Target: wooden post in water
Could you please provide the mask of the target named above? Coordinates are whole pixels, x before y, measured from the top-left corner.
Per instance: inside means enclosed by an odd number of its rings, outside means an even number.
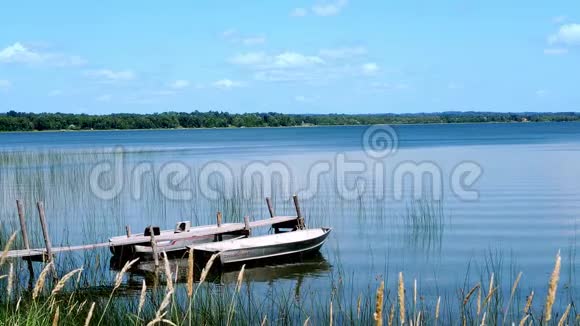
[[[24,211],[23,206],[20,200],[16,200],[17,208],[20,222],[22,237],[23,242],[26,250],[29,250],[30,248],[26,225]],[[34,271],[32,261],[29,257],[25,258],[27,262],[29,272],[30,276],[29,281],[29,287],[32,287],[34,278]]]
[[[216,219],[217,227],[221,227],[222,223],[222,214],[219,210],[216,215]],[[216,234],[214,237],[214,241],[222,241],[223,238],[221,234]]]
[[[297,195],[293,195],[293,199],[297,215],[298,221],[298,229],[304,229],[305,227],[304,219],[302,215]]]
[[[131,236],[131,229],[130,225],[126,225],[126,232],[127,238],[130,238]]]
[[[266,197],[266,201],[269,212],[271,218],[275,216],[275,214],[270,197]]]
[[[53,262],[52,247],[51,241],[49,235],[47,223],[46,221],[44,205],[42,201],[38,201],[37,204],[42,230],[46,248],[47,258],[48,263]],[[58,277],[54,263],[52,267],[53,273],[53,277],[56,278]]]
[[[148,226],[149,229],[151,241],[152,252],[156,269],[159,267],[159,257],[157,249],[157,245],[155,240],[154,229],[152,226]]]
[[[249,220],[249,216],[245,216],[244,219],[245,231],[247,232],[247,236],[249,236],[251,233],[250,223]]]
[[[272,219],[275,215],[275,214],[272,203],[270,197],[266,197],[266,201],[270,216]],[[274,230],[276,234],[279,233],[279,228],[274,228]]]

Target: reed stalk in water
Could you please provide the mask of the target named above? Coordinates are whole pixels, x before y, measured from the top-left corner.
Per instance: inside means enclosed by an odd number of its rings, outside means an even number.
[[[125,264],[119,273],[117,273],[115,280],[114,286],[110,294],[104,309],[97,325],[100,325],[110,304],[112,299],[115,292],[120,286],[121,285],[123,280],[124,274],[128,272],[131,267],[140,259],[138,258],[135,259],[127,262]]]
[[[89,326],[93,315],[95,306],[95,302],[92,303],[86,318],[85,321],[84,326]]]
[[[80,268],[72,271],[63,276],[59,281],[54,288],[51,293],[52,296],[54,296],[64,288],[68,280],[72,278],[76,273],[81,273],[83,269],[84,268]]]
[[[166,279],[166,283],[169,290],[172,291],[174,290],[172,275],[170,268],[169,261],[166,252],[163,252],[164,267],[164,271]]]
[[[241,269],[239,273],[236,281],[236,285],[234,293],[233,293],[229,311],[227,325],[230,325],[232,320],[234,311],[236,295],[240,292],[242,283],[243,281],[243,277],[245,268],[245,264],[243,264]]]
[[[384,288],[384,281],[381,281],[379,288],[377,289],[376,298],[376,304],[374,316],[375,324],[377,326],[382,326],[383,324],[383,310]]]
[[[53,262],[51,262],[45,266],[41,272],[35,286],[34,286],[32,295],[32,299],[35,300],[42,291],[44,289],[44,285],[46,280],[46,278],[51,268],[52,268]]]
[[[515,280],[511,290],[510,296],[507,307],[504,313],[503,324],[505,324],[507,319],[507,316],[509,312],[515,293],[516,290],[522,275],[522,272],[520,272]]]
[[[405,313],[406,315],[405,308],[405,293],[404,282],[403,273],[401,272],[399,273],[398,284],[398,292],[399,312],[400,316],[399,316],[401,324],[402,325],[406,324],[405,323]]]
[[[563,326],[567,324],[567,321],[569,313],[571,308],[571,304],[568,304],[568,305],[564,313],[558,323],[558,326]]]
[[[389,316],[388,321],[388,326],[393,326],[393,324],[395,313],[395,305],[393,304],[391,304]]]
[[[14,232],[10,237],[7,243],[6,244],[4,249],[0,257],[0,267],[3,266],[6,260],[11,247],[16,237],[17,232]]]
[[[146,288],[147,290],[146,281],[144,280],[142,280],[142,288],[140,294],[139,300],[137,317],[139,318],[140,315],[145,303],[146,295]]]
[[[556,260],[554,268],[549,281],[547,298],[546,299],[544,314],[544,320],[547,322],[551,320],[552,316],[552,309],[556,298],[557,288],[559,280],[561,263],[561,257],[559,251],[556,256]]]
[[[532,290],[530,294],[527,298],[525,306],[523,310],[524,315],[525,314],[528,314],[530,310],[533,300],[534,295],[534,291]]]
[[[53,319],[52,326],[58,326],[59,319],[60,315],[60,309],[58,305],[56,308],[56,309]]]

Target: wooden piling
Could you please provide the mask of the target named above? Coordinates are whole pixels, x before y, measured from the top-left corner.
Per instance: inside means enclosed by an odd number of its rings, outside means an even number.
[[[275,214],[270,197],[266,197],[266,201],[269,212],[271,218],[275,216]]]
[[[219,211],[218,211],[216,216],[217,224],[218,227],[221,227],[222,221],[222,213]]]
[[[249,220],[249,216],[245,216],[244,218],[245,232],[246,230],[248,237],[251,233],[251,229]]]
[[[216,219],[217,227],[221,227],[222,223],[222,214],[219,210],[216,215]],[[216,234],[214,237],[214,241],[222,241],[223,239],[222,234]]]
[[[156,269],[159,267],[159,257],[157,249],[157,245],[155,240],[154,229],[152,226],[148,226],[149,229],[151,241],[152,252]]]
[[[20,222],[22,237],[23,242],[26,250],[30,250],[30,246],[27,231],[23,206],[20,200],[16,200],[17,208]],[[32,261],[28,256],[26,259],[30,276],[29,281],[29,285],[31,288],[34,278],[34,271]]]
[[[297,195],[293,195],[293,199],[297,215],[298,221],[298,229],[304,229],[305,227],[304,219],[302,215]]]
[[[272,218],[276,215],[275,214],[272,203],[270,197],[266,197],[266,202],[269,212],[271,218]],[[275,235],[279,233],[279,228],[274,228]]]
[[[46,248],[47,259],[48,263],[53,262],[52,247],[51,241],[49,235],[47,222],[46,221],[44,205],[42,201],[38,201],[37,206],[44,240]],[[53,273],[53,278],[58,278],[56,270],[53,263],[52,267]]]
[[[126,225],[125,230],[126,228],[126,232],[127,238],[130,238],[131,236],[131,229],[130,225]]]

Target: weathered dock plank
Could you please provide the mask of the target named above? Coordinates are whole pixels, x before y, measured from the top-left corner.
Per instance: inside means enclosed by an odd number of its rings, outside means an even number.
[[[162,234],[154,237],[156,242],[174,240],[186,239],[191,237],[216,235],[245,230],[248,226],[244,223],[232,223],[218,226],[207,226],[200,230],[185,232],[166,234]],[[55,247],[49,248],[52,254],[71,251],[89,250],[106,247],[131,245],[151,242],[151,236],[137,235],[132,235],[134,236],[116,239],[114,242],[106,242],[94,244],[78,245],[73,246]],[[271,218],[249,222],[249,228],[262,227],[297,220],[298,216],[276,216]],[[31,249],[12,250],[7,252],[7,258],[32,257],[37,257],[47,255],[46,247],[45,248]]]

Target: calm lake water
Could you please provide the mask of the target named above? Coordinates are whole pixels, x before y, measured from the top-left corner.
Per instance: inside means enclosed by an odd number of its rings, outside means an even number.
[[[392,151],[370,151],[368,143],[374,135],[367,127],[327,127],[305,128],[21,133],[0,134],[0,217],[3,229],[17,229],[16,199],[25,200],[30,232],[39,234],[34,207],[36,200],[45,201],[53,245],[107,241],[110,236],[124,234],[124,225],[129,224],[135,233],[151,223],[170,229],[178,220],[191,220],[195,224],[215,223],[215,211],[223,211],[225,221],[240,221],[245,214],[255,219],[269,216],[262,198],[272,195],[278,215],[294,214],[290,195],[298,192],[308,227],[331,226],[333,231],[320,256],[306,265],[256,269],[248,278],[256,283],[255,291],[267,291],[273,287],[293,289],[300,286],[302,291],[328,296],[330,281],[340,272],[354,296],[377,286],[377,278],[384,278],[392,290],[398,272],[403,271],[407,280],[417,279],[421,293],[428,297],[444,292],[453,298],[468,277],[470,285],[487,278],[490,269],[500,277],[506,292],[518,271],[523,272],[520,288],[524,297],[532,288],[543,297],[558,249],[562,254],[563,264],[559,300],[578,300],[578,225],[580,221],[580,123],[548,123],[540,124],[414,125],[394,127],[396,139],[388,128],[386,142],[374,145],[396,145]],[[121,182],[118,194],[107,200],[91,186],[91,175],[98,164],[120,165],[121,174],[103,173],[99,186],[107,191]],[[417,172],[422,162],[428,176],[417,190],[409,173]],[[104,250],[98,253],[103,263],[91,265],[109,278],[108,252]],[[268,169],[274,170],[273,187],[255,176],[268,173]],[[72,256],[80,266],[88,256]],[[476,180],[461,179],[465,174],[478,175]],[[34,245],[42,246],[41,237],[35,236]],[[175,173],[185,175],[175,185]],[[149,167],[152,171],[141,174],[136,172]],[[257,172],[248,180],[249,171]]]

